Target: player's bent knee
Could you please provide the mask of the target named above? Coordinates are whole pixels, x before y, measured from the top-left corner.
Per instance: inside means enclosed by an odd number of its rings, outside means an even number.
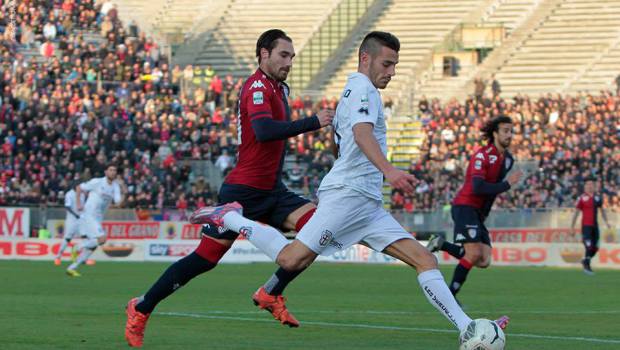
[[[417,266],[418,271],[424,271],[428,270],[437,269],[438,267],[438,263],[437,259],[433,254],[426,250],[424,250],[420,255],[418,259],[416,259],[420,261],[418,268]]]
[[[295,257],[285,253],[286,254],[281,254],[277,257],[276,261],[279,266],[286,270],[291,271],[297,271],[302,269],[306,267],[308,263],[307,263],[305,258]]]

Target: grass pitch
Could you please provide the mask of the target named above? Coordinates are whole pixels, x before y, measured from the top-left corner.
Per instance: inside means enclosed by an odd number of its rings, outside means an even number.
[[[301,328],[291,329],[280,326],[266,311],[260,311],[251,303],[251,294],[275,271],[275,264],[250,264],[246,265],[224,265],[195,279],[160,304],[150,319],[145,338],[145,349],[197,349],[368,350],[457,349],[457,331],[424,299],[413,270],[404,266],[337,264],[315,264],[287,289],[288,307],[302,323]],[[63,273],[66,266],[56,267],[50,262],[0,261],[0,349],[127,349],[124,339],[124,306],[131,297],[144,293],[169,264],[163,263],[102,263],[81,268],[82,278],[70,278]],[[599,270],[595,276],[587,276],[575,269],[493,267],[487,270],[473,270],[459,296],[471,317],[493,318],[505,313],[513,319],[507,331],[507,349],[539,350],[620,349],[620,271]],[[452,274],[452,267],[446,266],[441,269],[448,282]]]

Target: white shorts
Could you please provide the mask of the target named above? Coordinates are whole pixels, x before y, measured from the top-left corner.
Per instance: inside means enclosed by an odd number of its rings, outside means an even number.
[[[91,216],[87,216],[83,215],[80,220],[80,232],[81,236],[85,236],[89,238],[98,238],[105,235],[105,232],[100,221],[95,218]]]
[[[381,201],[371,199],[351,189],[344,188],[319,192],[318,208],[312,217],[297,235],[296,238],[317,254],[324,255],[330,255],[338,251],[349,247],[362,241],[376,251],[382,251],[391,244],[402,239],[415,239],[384,209]]]
[[[79,235],[80,222],[76,217],[69,213],[66,217],[64,225],[64,239],[72,239]]]

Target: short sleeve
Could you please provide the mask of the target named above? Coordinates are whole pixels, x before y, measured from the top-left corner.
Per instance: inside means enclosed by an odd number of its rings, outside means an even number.
[[[73,197],[75,196],[74,192],[68,192],[65,196],[64,202],[64,206],[67,207],[71,207],[73,206],[73,202],[74,198]]]
[[[243,101],[247,110],[250,121],[260,118],[273,118],[271,103],[271,98],[272,92],[267,88],[271,84],[264,79],[254,78],[254,81],[246,83],[247,89],[243,97]]]
[[[359,123],[370,123],[375,125],[379,117],[380,97],[376,89],[370,89],[366,85],[354,91],[351,91],[349,98],[350,100],[348,105],[350,109],[351,123],[352,126]]]
[[[120,204],[122,197],[119,184],[115,182],[114,189],[114,197],[113,199],[115,204]]]
[[[575,207],[580,210],[584,209],[583,208],[583,203],[581,199],[581,197],[578,198],[578,199]]]
[[[80,188],[84,191],[89,192],[95,190],[99,179],[92,179],[88,181],[88,182],[80,184]]]

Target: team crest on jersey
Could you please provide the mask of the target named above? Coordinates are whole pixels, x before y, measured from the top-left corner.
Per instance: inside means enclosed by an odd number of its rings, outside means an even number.
[[[474,164],[474,168],[477,170],[481,170],[482,166],[482,162],[480,160],[476,160]]]
[[[333,234],[332,232],[328,230],[324,230],[322,234],[321,235],[319,242],[320,246],[326,246],[331,242],[333,238]]]
[[[258,105],[263,104],[264,100],[262,91],[257,91],[253,93],[253,103],[254,105]]]
[[[250,90],[256,88],[265,88],[265,85],[259,80],[255,80],[250,87]]]

